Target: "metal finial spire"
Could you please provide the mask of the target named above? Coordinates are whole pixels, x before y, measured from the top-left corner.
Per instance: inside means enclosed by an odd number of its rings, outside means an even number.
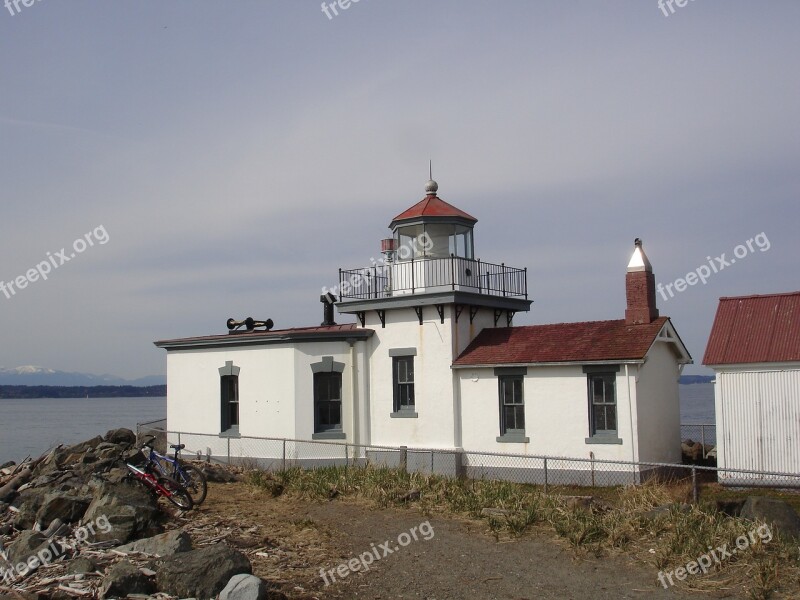
[[[432,160],[433,159],[429,160],[429,180],[433,180],[432,175]]]

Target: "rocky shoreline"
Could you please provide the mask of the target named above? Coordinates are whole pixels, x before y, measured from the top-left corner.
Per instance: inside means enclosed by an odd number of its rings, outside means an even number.
[[[118,429],[70,447],[60,446],[35,460],[18,465],[7,464],[0,468],[0,599],[31,600],[82,598],[186,598],[235,600],[281,598],[286,597],[267,582],[253,575],[249,552],[233,548],[214,538],[213,528],[193,525],[192,512],[184,512],[156,498],[141,483],[127,479],[127,470],[119,459],[137,456],[136,435],[128,429]],[[198,462],[210,481],[234,481],[238,476],[234,471]],[[258,533],[242,531],[243,536]]]

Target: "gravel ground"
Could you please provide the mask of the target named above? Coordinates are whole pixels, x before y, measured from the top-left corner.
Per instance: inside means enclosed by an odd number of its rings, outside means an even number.
[[[444,516],[426,517],[415,509],[375,509],[354,501],[309,502],[284,497],[273,499],[242,484],[211,485],[208,501],[201,509],[204,518],[253,523],[277,543],[276,549],[254,563],[255,574],[282,582],[282,589],[293,599],[421,599],[428,600],[483,599],[491,600],[664,598],[679,599],[719,597],[738,598],[734,593],[713,596],[682,590],[661,588],[653,565],[628,557],[579,555],[543,528],[516,539],[496,539],[485,522]],[[341,579],[335,570],[354,556],[375,550],[381,557],[366,571],[354,572]],[[417,539],[400,548],[397,537],[417,526]],[[334,570],[335,582],[329,573],[326,587],[319,570]],[[420,524],[428,521],[434,535]],[[387,540],[391,553],[383,557]]]

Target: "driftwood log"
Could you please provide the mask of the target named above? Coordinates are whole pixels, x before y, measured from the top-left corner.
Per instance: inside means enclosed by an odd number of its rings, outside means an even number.
[[[13,495],[19,487],[26,483],[31,479],[32,473],[31,469],[27,468],[21,471],[8,482],[7,484],[0,488],[0,502],[2,502]]]

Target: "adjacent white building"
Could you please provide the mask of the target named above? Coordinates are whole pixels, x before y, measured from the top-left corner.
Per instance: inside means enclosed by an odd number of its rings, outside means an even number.
[[[800,473],[800,292],[721,298],[709,339],[703,363],[715,370],[715,410],[717,430],[717,461],[720,468],[789,473]],[[760,476],[775,481],[775,477],[720,471],[719,481],[730,483],[757,483]]]
[[[352,315],[357,322],[345,325],[333,323],[333,296],[325,294],[325,321],[318,327],[263,331],[252,322],[244,329],[234,322],[228,334],[155,342],[168,352],[168,429],[202,435],[189,447],[208,448],[217,455],[234,445],[237,455],[269,459],[286,454],[286,445],[249,438],[262,437],[342,443],[350,446],[384,446],[439,450],[422,461],[431,470],[479,475],[498,470],[516,477],[508,461],[478,455],[488,453],[660,462],[680,462],[680,435],[678,381],[682,367],[692,360],[669,319],[658,315],[653,270],[638,239],[626,275],[627,310],[621,320],[514,327],[515,313],[529,310],[526,269],[475,259],[474,234],[475,218],[437,197],[438,184],[429,181],[425,198],[390,221],[393,237],[382,241],[385,260],[367,267],[341,270],[335,305],[341,315]],[[336,458],[335,446],[290,444],[291,459]],[[581,482],[589,462],[558,466]]]

